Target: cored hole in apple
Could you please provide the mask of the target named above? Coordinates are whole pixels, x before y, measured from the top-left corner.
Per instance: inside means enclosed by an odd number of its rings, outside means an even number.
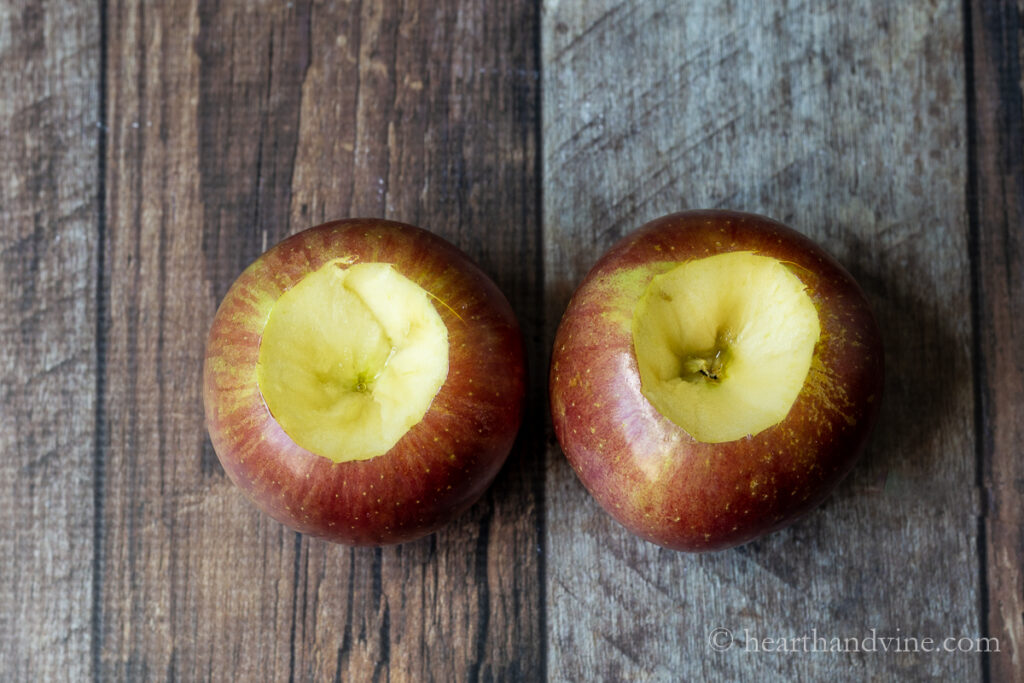
[[[368,459],[388,452],[425,414],[448,375],[448,332],[427,291],[384,263],[365,263],[349,266],[335,259],[303,278],[278,299],[271,310],[262,335],[257,368],[257,383],[270,412],[291,439],[306,450],[338,462]]]
[[[662,414],[699,441],[713,443],[732,441],[759,433],[785,419],[807,377],[821,329],[817,310],[800,279],[780,260],[750,252],[731,252],[685,262],[654,278],[643,293],[632,319],[633,340],[644,396]]]

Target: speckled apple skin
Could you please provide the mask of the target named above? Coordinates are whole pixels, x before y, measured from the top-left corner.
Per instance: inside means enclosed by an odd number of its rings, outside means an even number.
[[[433,233],[411,226],[377,219],[352,219],[325,224],[294,235],[267,251],[238,277],[218,309],[209,334],[204,367],[204,401],[209,435],[228,476],[266,513],[295,530],[349,545],[382,545],[408,541],[436,530],[467,510],[485,492],[509,454],[522,419],[525,388],[524,352],[518,322],[507,300],[492,281],[458,249]],[[449,373],[424,417],[387,453],[367,460],[338,463],[301,448],[283,431],[266,405],[255,378],[261,335],[274,302],[305,275],[337,257],[350,263],[385,262],[430,293],[449,334]]]
[[[861,289],[841,265],[807,237],[767,217],[728,211],[689,211],[659,218],[622,239],[593,267],[571,299],[555,337],[550,374],[550,402],[555,433],[570,464],[586,488],[613,517],[638,536],[668,548],[687,551],[721,550],[783,527],[822,502],[855,463],[876,420],[883,390],[883,350],[879,329]],[[643,395],[631,333],[632,312],[651,279],[685,261],[733,251],[749,251],[782,260],[805,285],[820,317],[821,333],[803,389],[784,421],[755,435],[727,443],[702,443],[659,413]]]

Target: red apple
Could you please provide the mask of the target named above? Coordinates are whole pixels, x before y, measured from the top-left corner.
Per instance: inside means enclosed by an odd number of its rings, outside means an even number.
[[[523,346],[518,325],[509,303],[492,281],[457,248],[425,230],[385,220],[355,219],[325,224],[294,235],[267,251],[240,275],[219,307],[210,330],[204,369],[204,400],[210,439],[229,477],[265,512],[295,530],[345,544],[374,545],[404,542],[432,532],[464,512],[490,485],[509,453],[521,421],[525,386]]]
[[[814,242],[774,220],[750,214],[722,211],[691,211],[659,218],[624,238],[600,259],[572,297],[556,335],[550,377],[550,399],[555,432],[564,452],[583,484],[609,513],[634,534],[668,548],[690,551],[716,550],[736,545],[785,526],[821,502],[854,464],[878,415],[883,383],[883,353],[879,330],[865,297],[851,276]]]

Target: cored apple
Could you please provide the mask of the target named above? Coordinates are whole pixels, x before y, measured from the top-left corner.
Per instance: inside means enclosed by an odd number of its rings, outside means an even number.
[[[820,503],[855,463],[877,418],[883,385],[883,351],[878,327],[861,289],[843,267],[810,239],[769,218],[727,211],[691,211],[659,218],[624,238],[599,260],[573,295],[555,336],[550,377],[550,400],[555,432],[564,452],[585,487],[612,516],[636,535],[668,548],[690,551],[724,549],[783,527]]]
[[[490,485],[509,453],[522,418],[525,383],[523,346],[515,314],[495,284],[457,248],[426,230],[390,221],[357,219],[325,224],[294,235],[267,251],[240,275],[219,307],[210,330],[204,369],[204,401],[210,438],[227,475],[265,512],[295,530],[345,544],[378,545],[407,541],[432,532],[468,509]]]

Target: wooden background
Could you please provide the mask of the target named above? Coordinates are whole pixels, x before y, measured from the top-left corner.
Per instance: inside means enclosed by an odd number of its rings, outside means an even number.
[[[1012,681],[1024,677],[1024,458],[1024,148],[1022,0],[793,1],[551,0],[258,1],[0,0],[0,678],[7,680],[916,680]],[[700,556],[674,554],[631,537],[601,512],[572,474],[550,434],[545,407],[547,348],[569,294],[598,255],[620,236],[654,216],[689,207],[726,207],[769,214],[818,239],[859,278],[877,312],[886,340],[888,384],[881,422],[864,460],[823,507],[789,529],[732,551]],[[199,390],[204,338],[219,299],[244,266],[275,241],[328,218],[386,216],[428,227],[468,251],[508,294],[524,327],[531,363],[531,406],[516,449],[493,488],[464,518],[430,538],[400,547],[351,550],[297,535],[257,513],[227,481],[206,438]],[[862,637],[877,635],[998,637],[1000,653],[781,654],[745,651],[744,637]],[[707,646],[712,628],[730,628],[737,643],[724,653]]]

